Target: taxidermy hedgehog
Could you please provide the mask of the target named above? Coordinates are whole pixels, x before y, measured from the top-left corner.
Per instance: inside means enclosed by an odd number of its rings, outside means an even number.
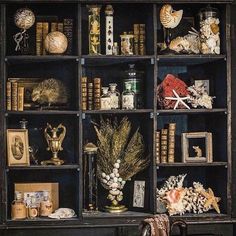
[[[58,80],[51,78],[52,79],[47,79],[38,84],[33,90],[31,95],[33,103],[34,102],[36,102],[42,105],[43,104],[47,104],[49,108],[52,104],[66,104],[68,101],[68,93],[66,88],[62,82]]]

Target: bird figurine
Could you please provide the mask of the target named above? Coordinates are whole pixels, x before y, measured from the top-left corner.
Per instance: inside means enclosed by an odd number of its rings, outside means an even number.
[[[49,79],[47,79],[41,82],[33,89],[31,97],[33,102],[39,103],[41,105],[48,105],[49,108],[52,108],[51,104],[52,105],[65,105],[68,101],[68,93],[66,88],[63,83],[59,80],[58,80],[51,78]]]

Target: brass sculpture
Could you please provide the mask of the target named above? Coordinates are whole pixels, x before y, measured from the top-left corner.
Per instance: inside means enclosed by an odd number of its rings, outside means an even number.
[[[47,150],[52,152],[52,156],[50,160],[42,161],[41,164],[44,165],[52,164],[53,165],[61,165],[65,162],[58,157],[58,152],[63,150],[62,143],[65,137],[66,132],[66,128],[64,125],[60,124],[56,127],[52,127],[48,122],[47,125],[45,129],[44,130],[44,135],[48,145]],[[61,131],[61,132],[59,135],[58,133]]]

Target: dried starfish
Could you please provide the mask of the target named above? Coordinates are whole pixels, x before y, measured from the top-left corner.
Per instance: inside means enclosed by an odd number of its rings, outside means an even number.
[[[181,103],[188,109],[190,109],[190,108],[184,101],[184,100],[188,100],[189,98],[189,96],[184,97],[180,97],[175,90],[172,90],[175,96],[176,97],[165,97],[165,99],[171,100],[175,100],[176,102],[174,107],[174,111],[178,106],[180,102]]]
[[[212,207],[218,212],[216,213],[220,213],[220,211],[218,203],[220,200],[220,198],[219,197],[215,197],[214,194],[214,193],[211,188],[208,188],[208,192],[204,190],[203,190],[199,193],[204,196],[207,200],[204,205],[205,209],[206,208],[210,206],[214,206]]]

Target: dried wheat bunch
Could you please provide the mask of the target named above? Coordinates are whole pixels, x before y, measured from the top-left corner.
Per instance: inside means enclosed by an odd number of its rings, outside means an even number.
[[[138,129],[136,131],[130,139],[131,126],[131,122],[125,116],[118,125],[116,118],[113,122],[110,118],[105,120],[101,117],[100,123],[99,125],[94,123],[94,127],[98,138],[98,143],[97,141],[98,148],[97,165],[98,177],[101,178],[101,173],[112,173],[116,160],[120,159],[120,167],[119,172],[120,176],[123,180],[127,180],[140,171],[147,167],[149,163],[149,158],[143,158],[145,148],[143,138]]]

